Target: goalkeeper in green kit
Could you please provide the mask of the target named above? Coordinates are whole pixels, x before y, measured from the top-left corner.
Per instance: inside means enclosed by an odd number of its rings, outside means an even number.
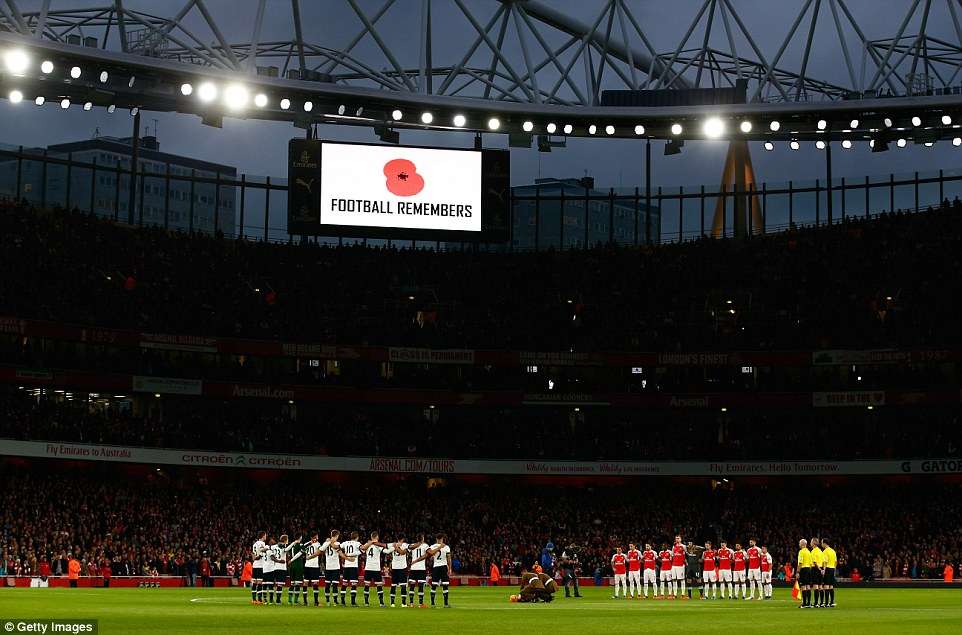
[[[288,557],[288,564],[290,580],[290,585],[287,598],[289,604],[298,604],[300,595],[303,594],[304,605],[308,606],[307,587],[304,583],[304,565],[305,561],[301,535],[300,535],[285,549],[289,552]]]

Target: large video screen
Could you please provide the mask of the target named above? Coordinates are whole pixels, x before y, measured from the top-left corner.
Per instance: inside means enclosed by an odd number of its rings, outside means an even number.
[[[288,225],[290,233],[384,238],[444,240],[504,240],[509,192],[508,153],[504,151],[468,150],[301,140],[292,140],[290,148]]]

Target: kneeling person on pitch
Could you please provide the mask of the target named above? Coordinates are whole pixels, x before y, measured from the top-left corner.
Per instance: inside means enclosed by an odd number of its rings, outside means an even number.
[[[551,602],[553,598],[553,594],[546,589],[545,583],[541,576],[546,574],[540,574],[525,570],[521,572],[520,579],[521,584],[519,593],[516,597],[516,601],[528,603],[541,601],[544,602]]]

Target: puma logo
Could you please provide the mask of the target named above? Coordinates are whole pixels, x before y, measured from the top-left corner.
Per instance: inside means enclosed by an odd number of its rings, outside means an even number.
[[[296,184],[303,187],[310,193],[312,193],[312,187],[315,180],[313,177],[308,182],[301,178],[296,178]]]

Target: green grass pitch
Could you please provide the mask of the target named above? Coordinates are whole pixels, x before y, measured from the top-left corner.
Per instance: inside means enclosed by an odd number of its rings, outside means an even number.
[[[551,605],[510,604],[507,599],[513,588],[451,588],[451,609],[335,607],[272,606],[251,606],[249,593],[241,589],[0,589],[0,620],[14,618],[97,618],[101,634],[130,633],[279,633],[285,635],[310,632],[468,635],[472,633],[603,633],[607,635],[643,631],[647,633],[805,633],[879,634],[893,633],[962,633],[962,589],[841,589],[837,591],[838,608],[800,610],[787,589],[778,589],[774,600],[762,602],[720,600],[716,601],[611,600],[609,588],[583,588],[584,598],[577,599],[560,597]]]

